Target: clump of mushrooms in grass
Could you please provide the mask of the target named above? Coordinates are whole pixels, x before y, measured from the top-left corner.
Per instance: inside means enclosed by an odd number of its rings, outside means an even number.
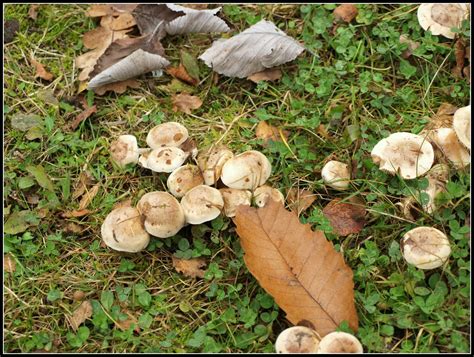
[[[420,26],[425,30],[429,30],[433,35],[441,35],[450,39],[454,39],[456,35],[452,30],[454,28],[460,28],[463,20],[467,19],[469,16],[470,8],[470,4],[460,3],[426,3],[420,5],[417,12],[417,15]]]

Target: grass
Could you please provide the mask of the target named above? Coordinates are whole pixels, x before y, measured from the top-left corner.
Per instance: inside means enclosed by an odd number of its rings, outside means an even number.
[[[184,123],[201,148],[220,140],[236,152],[259,148],[270,159],[274,168],[269,183],[286,193],[290,187],[308,188],[317,194],[318,200],[300,218],[325,232],[354,272],[356,305],[360,321],[357,335],[367,352],[470,352],[470,241],[465,227],[470,207],[470,172],[451,167],[447,193],[441,197],[441,207],[433,216],[421,213],[416,221],[406,220],[395,203],[426,186],[426,178],[405,181],[381,172],[370,158],[370,150],[381,139],[396,131],[419,132],[443,101],[461,107],[469,104],[470,86],[466,80],[452,77],[451,70],[455,63],[452,41],[424,32],[416,22],[416,5],[359,5],[359,15],[350,25],[342,24],[331,34],[333,5],[224,5],[224,14],[238,32],[264,18],[275,22],[319,57],[306,53],[283,67],[282,81],[258,83],[221,76],[214,84],[211,70],[199,61],[202,83],[193,90],[205,103],[190,115],[172,112],[170,77],[141,77],[141,88],[99,97],[88,91],[87,99],[96,104],[99,111],[73,131],[65,128],[82,110],[71,101],[77,93],[77,74],[73,59],[84,52],[81,37],[96,24],[85,16],[86,5],[41,5],[36,22],[28,18],[28,4],[5,5],[5,19],[17,19],[21,25],[14,41],[4,46],[4,112],[6,126],[4,136],[4,215],[8,221],[13,213],[26,210],[29,227],[15,234],[5,234],[4,251],[17,263],[14,273],[4,272],[4,348],[6,352],[272,352],[277,334],[289,325],[284,314],[247,271],[233,223],[226,218],[183,229],[175,238],[153,239],[145,252],[131,255],[114,252],[100,244],[100,225],[115,203],[130,198],[134,204],[146,191],[166,189],[166,174],[154,175],[138,166],[120,170],[111,164],[108,151],[111,141],[120,134],[133,133],[144,146],[147,131],[164,120]],[[400,253],[399,240],[406,231],[419,226],[434,226],[447,233],[452,243],[452,255],[445,267],[424,272],[406,264]],[[341,238],[333,233],[321,210],[330,200],[353,195],[365,197],[369,222],[360,233]],[[323,186],[319,172],[330,158],[352,163],[355,175],[348,192],[335,192]],[[218,36],[190,35],[165,38],[164,45],[170,61],[177,65],[181,48],[198,57]],[[78,209],[78,200],[73,198],[75,186],[84,170],[101,187],[88,208],[93,213],[79,218],[62,218],[61,213]],[[207,258],[208,265],[204,279],[189,279],[174,271],[171,262],[172,254]],[[262,120],[291,132],[286,145],[277,141],[265,148],[255,136],[255,126]],[[79,305],[73,294],[81,290],[93,306],[93,316],[74,333],[66,319]],[[43,123],[39,137],[33,140],[11,126],[11,119],[21,113],[39,115]],[[56,76],[50,84],[36,78],[29,60],[32,56]],[[409,59],[400,58],[406,47],[397,41],[402,32],[421,45]],[[41,165],[54,185],[53,191],[32,176],[30,165]],[[117,327],[132,316],[136,319],[140,332]],[[49,90],[59,102],[49,105],[44,98]],[[461,34],[469,41],[468,27]]]

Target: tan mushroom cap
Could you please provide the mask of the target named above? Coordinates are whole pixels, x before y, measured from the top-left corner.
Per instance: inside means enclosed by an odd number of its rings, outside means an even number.
[[[443,265],[447,260],[451,252],[450,242],[444,233],[433,227],[418,227],[406,232],[401,241],[401,246],[403,255],[407,263],[414,265],[418,268],[427,270],[437,268]]]
[[[227,148],[223,146],[219,146],[207,151],[203,152],[199,155],[197,159],[199,168],[200,168],[203,174],[205,185],[214,185],[218,180],[221,176],[222,168],[227,161],[234,157],[234,154]]]
[[[183,125],[177,122],[167,122],[158,125],[151,129],[148,134],[146,140],[147,143],[151,148],[156,149],[163,147],[178,147],[182,144],[187,140],[189,136],[188,131]]]
[[[453,128],[438,128],[440,129],[433,130],[429,132],[429,137],[430,141],[438,147],[448,160],[452,162],[455,167],[462,168],[470,164],[470,153],[460,142]]]
[[[154,149],[147,153],[141,155],[139,159],[139,163],[145,168],[149,169],[156,172],[162,172],[169,173],[175,170],[183,164],[187,157],[183,150],[182,150],[177,147],[162,147],[164,148]]]
[[[194,224],[200,224],[214,219],[220,214],[224,206],[224,202],[221,193],[216,189],[212,187],[204,185],[200,185],[193,188],[185,194],[181,201],[181,205],[183,209],[187,223]]]
[[[185,225],[185,218],[183,210],[177,199],[167,192],[155,191],[146,194],[142,196],[137,205],[137,209],[144,216],[144,226],[146,231],[155,237],[166,238],[174,236]]]
[[[202,185],[204,181],[202,174],[199,168],[194,165],[189,164],[180,167],[173,171],[169,176],[167,180],[167,186],[171,194],[177,198],[180,198],[184,196],[186,192],[197,186]]]
[[[452,126],[460,142],[466,147],[470,150],[471,146],[471,107],[470,105],[460,108],[454,113],[453,122]]]
[[[224,184],[230,188],[243,189],[248,189],[253,190],[265,183],[271,174],[271,165],[267,157],[260,152],[254,150],[250,150],[236,156],[225,163],[222,169],[221,179]]]
[[[283,194],[278,189],[271,187],[267,185],[264,185],[256,188],[253,194],[255,204],[259,207],[264,207],[269,200],[271,199],[277,202],[282,202],[280,203],[284,204],[285,199]]]
[[[328,353],[363,353],[363,348],[361,344],[358,339],[354,336],[348,333],[344,332],[331,332],[322,338],[319,344],[317,354]]]
[[[228,217],[234,217],[236,213],[237,206],[242,205],[250,206],[251,204],[252,193],[248,190],[243,190],[228,188],[222,188],[218,190],[221,192],[224,202],[224,214]]]
[[[434,35],[441,35],[450,39],[454,39],[456,34],[450,30],[453,28],[459,28],[464,19],[468,18],[470,9],[469,4],[457,3],[426,3],[419,6],[417,13],[418,20],[421,27],[425,30],[429,30]]]
[[[325,184],[337,190],[345,190],[349,188],[350,173],[348,165],[344,163],[337,161],[333,160],[327,162],[321,171],[321,175],[323,180]]]
[[[319,340],[318,336],[315,331],[307,327],[301,326],[293,326],[282,331],[278,336],[275,343],[275,347],[276,353],[316,353],[319,344]]]
[[[394,133],[378,142],[372,150],[371,155],[374,163],[378,164],[380,169],[392,174],[399,172],[400,176],[406,179],[413,179],[426,173],[432,166],[434,159],[434,153],[432,145],[423,136],[405,132]]]
[[[110,147],[110,151],[112,159],[120,166],[124,166],[131,163],[136,164],[139,158],[139,150],[136,137],[133,135],[120,135],[116,140],[111,143]]]
[[[144,228],[140,214],[140,212],[134,207],[127,206],[114,209],[106,217],[101,227],[101,235],[103,240],[106,245],[114,250],[133,253],[138,252],[146,248],[150,240],[150,236]]]

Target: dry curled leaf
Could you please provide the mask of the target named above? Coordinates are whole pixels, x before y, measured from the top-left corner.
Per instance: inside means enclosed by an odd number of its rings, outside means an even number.
[[[13,257],[9,254],[4,254],[3,259],[3,268],[5,272],[12,273],[16,270],[16,262]]]
[[[463,39],[458,39],[455,44],[454,48],[454,52],[456,61],[456,63],[452,70],[453,75],[456,77],[461,78],[463,73],[465,58],[465,43]]]
[[[35,20],[37,19],[39,4],[31,4],[28,11],[28,15],[31,19]]]
[[[331,225],[336,233],[341,236],[346,236],[353,233],[358,233],[362,230],[366,223],[365,216],[365,206],[360,202],[353,198],[349,199],[350,203],[344,202],[340,202],[342,199],[336,198],[326,205],[322,212],[330,222]]]
[[[97,112],[97,108],[96,105],[91,106],[93,107],[89,107],[85,109],[82,113],[78,114],[74,120],[70,123],[69,127],[73,130],[77,129],[77,128],[80,124],[81,123],[92,115],[92,114]]]
[[[100,184],[96,184],[88,191],[83,195],[79,204],[79,210],[83,210],[83,209],[87,208],[97,194],[99,190],[100,186]]]
[[[52,81],[53,77],[54,78],[53,74],[52,74],[45,69],[44,66],[33,58],[31,58],[31,64],[35,67],[36,73],[34,78],[39,77],[47,81]]]
[[[270,141],[277,141],[282,142],[282,136],[286,140],[290,133],[286,130],[282,130],[268,124],[264,121],[260,121],[256,128],[256,138],[264,140],[262,146],[267,147]]]
[[[116,326],[120,329],[124,331],[128,330],[133,324],[134,326],[134,331],[139,334],[140,330],[140,329],[137,318],[129,311],[125,309],[123,312],[129,316],[124,320],[117,320],[116,322]]]
[[[89,214],[93,212],[87,209],[82,209],[84,210],[76,210],[64,212],[60,215],[64,218],[75,218],[84,216]]]
[[[204,273],[206,272],[202,268],[206,266],[205,260],[201,258],[183,259],[178,258],[173,255],[172,260],[173,266],[177,272],[181,273],[188,277],[194,278],[198,277],[200,278],[204,278]]]
[[[263,71],[255,73],[248,77],[247,78],[247,79],[253,81],[251,82],[257,83],[261,81],[275,81],[280,79],[282,74],[280,69],[276,68],[271,68],[273,69],[267,69]]]
[[[317,197],[314,193],[308,190],[304,189],[300,189],[293,187],[288,191],[286,201],[291,211],[295,212],[298,216],[313,204]]]
[[[358,14],[358,10],[355,4],[343,4],[341,5],[340,5],[335,9],[333,13],[334,17],[337,21],[341,21],[341,20],[347,23],[351,22],[357,15]]]
[[[72,316],[69,317],[69,321],[73,330],[76,331],[82,323],[83,323],[89,318],[92,316],[93,310],[92,306],[89,300],[87,300],[82,302],[80,306],[73,312]]]
[[[342,254],[337,252],[321,231],[312,231],[310,225],[301,223],[296,214],[288,211],[280,204],[271,200],[265,207],[257,209],[252,207],[239,206],[234,220],[244,253],[244,261],[251,274],[256,278],[263,289],[274,298],[279,307],[286,312],[288,320],[295,325],[303,325],[311,327],[322,336],[334,331],[341,322],[347,321],[351,329],[357,331],[358,319],[355,307],[353,275],[352,271],[344,262]]]
[[[185,93],[181,93],[183,94],[178,94],[173,96],[172,98],[173,108],[172,108],[174,112],[181,111],[188,114],[191,114],[191,110],[200,108],[203,103],[199,97],[190,95]]]
[[[196,85],[200,82],[196,79],[191,77],[186,70],[186,69],[183,64],[179,63],[181,64],[177,67],[168,67],[165,71],[174,77],[187,83],[192,85]]]

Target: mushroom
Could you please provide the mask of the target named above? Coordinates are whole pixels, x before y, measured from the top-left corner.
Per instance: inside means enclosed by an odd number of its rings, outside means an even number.
[[[169,176],[167,181],[167,185],[169,192],[177,198],[180,198],[184,196],[186,192],[195,187],[204,183],[204,179],[200,170],[197,166],[189,164],[180,167],[173,171]]]
[[[252,190],[264,184],[271,174],[271,165],[267,157],[260,152],[253,150],[249,150],[234,157],[225,163],[222,169],[221,179],[224,184],[230,188],[243,189],[248,189]]]
[[[406,232],[401,241],[401,247],[404,258],[410,264],[414,265],[418,268],[427,270],[430,269],[434,269],[443,265],[447,260],[451,252],[450,244],[448,239],[444,233],[433,227],[418,227]]]
[[[144,228],[140,214],[140,213],[136,208],[128,206],[113,209],[106,217],[101,227],[101,235],[104,242],[107,246],[115,250],[134,253],[145,249],[151,239],[148,233]]]
[[[425,30],[429,30],[434,35],[441,35],[450,39],[454,39],[456,34],[450,30],[453,28],[459,28],[463,20],[468,18],[470,9],[469,4],[455,3],[426,3],[419,6],[417,13],[418,21],[421,27]]]
[[[201,170],[203,174],[205,184],[210,186],[216,183],[221,175],[222,168],[226,162],[235,156],[230,150],[223,146],[221,146],[209,150],[204,152],[199,155],[197,159],[198,165]]]
[[[185,224],[185,218],[183,210],[177,199],[167,192],[157,191],[144,194],[137,204],[137,209],[144,218],[144,226],[146,231],[152,235],[161,238],[166,238],[174,236]]]
[[[259,207],[264,207],[268,201],[270,199],[271,199],[277,202],[281,202],[283,205],[285,199],[283,194],[277,189],[269,186],[268,185],[264,185],[259,187],[253,192],[254,200],[255,204]]]
[[[464,146],[470,150],[471,144],[470,139],[471,141],[471,123],[470,125],[471,119],[471,109],[469,104],[468,106],[460,108],[454,113],[453,122],[452,126],[459,140]]]
[[[224,202],[221,193],[217,189],[204,185],[200,185],[193,188],[185,194],[181,201],[181,203],[187,223],[194,224],[200,224],[204,222],[212,220],[220,214],[224,206]]]
[[[242,190],[230,188],[223,188],[219,189],[224,201],[224,214],[228,217],[234,217],[236,213],[237,206],[242,205],[250,206],[251,204],[252,193],[248,190]]]
[[[146,141],[149,147],[153,149],[157,149],[163,147],[178,147],[182,144],[189,138],[188,131],[182,124],[175,122],[166,122],[156,126],[150,130],[147,136]]]
[[[337,190],[344,190],[348,189],[349,185],[350,175],[349,169],[347,164],[337,161],[332,160],[326,163],[321,172],[322,178],[325,184]]]
[[[147,151],[150,149],[139,149],[138,146],[136,137],[133,135],[120,135],[117,139],[112,142],[110,146],[110,151],[112,159],[120,166],[123,167],[128,164],[136,164],[139,158],[139,154]]]
[[[429,170],[426,176],[428,180],[428,187],[422,191],[428,195],[429,199],[425,204],[422,204],[423,209],[428,213],[431,214],[436,210],[436,206],[435,199],[438,194],[445,191],[445,187],[448,180],[449,171],[449,167],[444,164],[436,164]]]
[[[183,150],[182,150],[177,147],[162,147],[164,148],[154,149],[140,156],[139,162],[143,167],[151,170],[157,172],[164,172],[169,173],[173,171],[179,167],[183,164],[187,157]]]
[[[462,168],[470,164],[470,154],[464,146],[459,141],[454,129],[450,128],[438,128],[440,129],[431,130],[428,135],[429,140],[438,147],[443,154],[447,157],[447,159],[453,163],[455,167]]]
[[[363,353],[363,348],[361,344],[357,338],[349,333],[335,331],[337,332],[332,332],[323,337],[319,343],[319,346],[317,352],[318,354],[327,353]]]
[[[432,166],[434,159],[434,152],[432,146],[424,137],[410,133],[404,132],[396,132],[378,142],[371,151],[371,155],[374,162],[379,165],[380,169],[389,173],[394,174],[399,173],[402,178],[407,179],[413,179],[426,173]]]
[[[319,338],[316,332],[308,327],[302,326],[293,326],[282,331],[278,336],[275,343],[275,349],[277,353],[316,353],[319,343]]]

